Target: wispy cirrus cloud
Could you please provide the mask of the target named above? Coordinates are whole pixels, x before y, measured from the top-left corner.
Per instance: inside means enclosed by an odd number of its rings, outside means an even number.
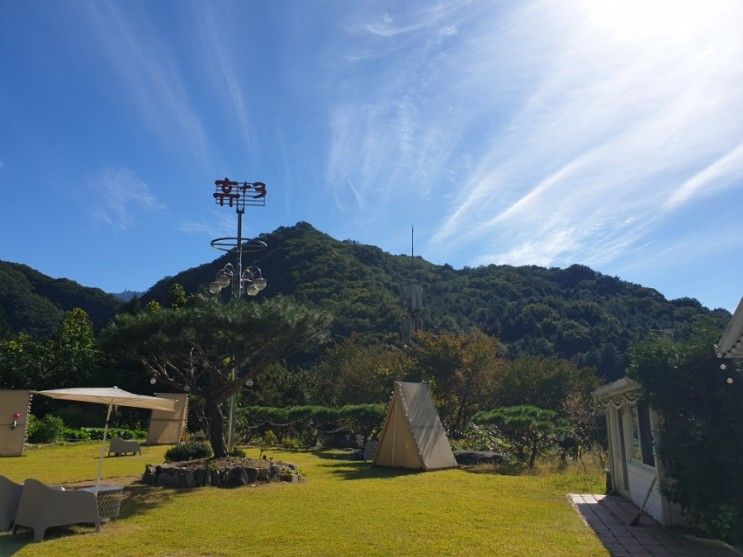
[[[236,221],[233,212],[226,214],[225,211],[212,210],[208,218],[187,219],[179,224],[178,231],[190,234],[206,235],[212,238],[231,236],[235,234]]]
[[[124,168],[106,169],[91,180],[91,188],[95,189],[97,203],[91,212],[95,222],[109,226],[120,232],[125,232],[133,225],[136,214],[143,210],[163,210],[164,206],[151,191],[148,185],[137,176],[133,171]]]
[[[194,109],[177,60],[168,45],[160,39],[161,31],[149,22],[144,12],[132,17],[133,9],[124,9],[122,5],[102,0],[95,2],[79,3],[75,5],[86,17],[111,66],[118,76],[123,86],[123,90],[130,98],[141,115],[144,124],[160,137],[163,142],[175,151],[185,150],[203,166],[207,166],[210,156],[206,137],[201,120]]]
[[[246,79],[241,79],[230,49],[226,45],[231,37],[240,37],[239,28],[233,28],[233,22],[224,18],[220,19],[210,3],[205,2],[194,5],[195,22],[200,34],[200,46],[202,65],[217,96],[222,102],[230,116],[236,122],[243,141],[246,155],[254,160],[257,156],[259,142],[246,100],[244,83]]]
[[[728,188],[740,184],[743,180],[743,142],[689,178],[669,196],[664,205],[664,209],[671,210],[676,209],[698,197],[705,197],[714,195]]]
[[[426,252],[438,260],[470,254],[464,262],[560,265],[578,261],[603,267],[648,247],[654,234],[688,204],[741,188],[743,113],[737,108],[743,93],[743,68],[735,61],[743,58],[743,7],[732,1],[695,2],[579,0],[556,3],[541,0],[511,5],[474,4],[408,5],[398,13],[354,13],[346,29],[353,39],[342,52],[347,76],[361,81],[341,92],[329,113],[330,141],[326,175],[338,206],[364,212],[381,205],[400,218],[393,205],[415,206],[436,220]]]

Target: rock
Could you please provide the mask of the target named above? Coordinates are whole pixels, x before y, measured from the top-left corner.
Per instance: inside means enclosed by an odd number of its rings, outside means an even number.
[[[243,476],[243,470],[240,468],[234,468],[226,471],[227,473],[225,478],[222,484],[225,487],[238,487],[245,484]]]
[[[472,451],[461,450],[453,452],[458,464],[463,465],[499,464],[502,464],[506,462],[506,458],[503,454],[490,451]]]
[[[218,460],[200,460],[170,464],[154,465],[146,465],[142,480],[151,485],[166,487],[190,489],[209,485],[217,487],[236,487],[254,485],[258,482],[280,481],[293,483],[298,481],[299,472],[296,465],[277,461],[263,461],[259,462],[248,459],[233,459]]]
[[[258,479],[259,469],[254,467],[245,467],[244,470],[247,476],[247,480],[246,484],[255,483]]]
[[[152,465],[147,464],[145,467],[145,471],[143,475],[142,481],[147,484],[151,485],[154,483],[156,474],[156,467]]]

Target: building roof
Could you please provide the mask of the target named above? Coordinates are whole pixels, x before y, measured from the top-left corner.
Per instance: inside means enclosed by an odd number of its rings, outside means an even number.
[[[613,397],[627,393],[632,393],[641,390],[641,385],[626,376],[620,379],[598,388],[592,392],[593,401],[600,402],[605,401]]]
[[[742,297],[727,328],[723,334],[719,342],[716,346],[716,353],[719,358],[743,358],[743,297]]]

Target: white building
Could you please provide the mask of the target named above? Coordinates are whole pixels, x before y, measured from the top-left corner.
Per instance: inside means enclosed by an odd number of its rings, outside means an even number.
[[[636,505],[641,506],[655,477],[657,478],[644,510],[663,525],[683,524],[683,517],[679,506],[666,499],[660,491],[660,486],[666,480],[662,464],[656,452],[654,439],[657,439],[659,417],[653,408],[642,397],[641,385],[626,377],[595,390],[592,394],[594,401],[605,405],[606,411],[611,489],[633,501]],[[714,350],[719,358],[743,358],[743,297],[728,326]]]
[[[633,501],[637,506],[641,506],[655,477],[658,476],[645,507],[645,511],[663,525],[679,524],[683,521],[679,507],[665,498],[660,491],[660,485],[665,479],[662,465],[655,450],[654,438],[658,435],[658,416],[654,409],[643,399],[641,387],[637,382],[625,377],[598,389],[592,393],[594,400],[605,405],[606,411],[611,489]]]

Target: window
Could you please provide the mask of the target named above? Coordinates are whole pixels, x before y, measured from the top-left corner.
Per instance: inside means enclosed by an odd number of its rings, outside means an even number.
[[[645,401],[643,401],[631,406],[632,435],[631,458],[640,461],[649,466],[655,466],[653,450],[653,438],[649,412],[649,404]]]

